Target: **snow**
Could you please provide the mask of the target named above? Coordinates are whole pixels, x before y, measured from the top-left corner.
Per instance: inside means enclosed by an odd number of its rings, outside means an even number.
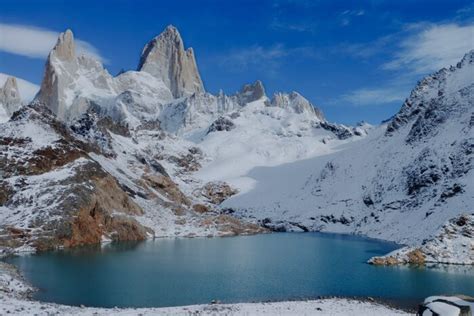
[[[233,120],[235,128],[230,131],[212,132],[197,140],[196,144],[208,155],[208,161],[203,164],[203,168],[194,175],[203,182],[212,181],[225,181],[234,186],[243,193],[254,188],[255,182],[247,173],[254,168],[262,166],[268,167],[280,165],[311,157],[325,155],[337,151],[337,147],[344,143],[360,139],[356,137],[345,141],[341,141],[335,138],[334,134],[321,128],[313,127],[319,120],[315,115],[310,116],[305,113],[296,113],[288,108],[270,107],[265,105],[265,100],[259,100],[248,104],[239,111],[239,117]]]
[[[295,315],[308,315],[335,316],[356,315],[373,316],[384,315],[388,316],[395,315],[415,315],[413,314],[390,308],[379,304],[345,299],[326,299],[311,301],[299,301],[264,303],[215,304],[211,305],[195,305],[178,307],[125,309],[115,308],[111,309],[80,307],[74,307],[44,303],[40,303],[15,299],[6,299],[4,303],[0,303],[0,313],[6,313],[14,315],[48,315],[55,314],[82,315],[86,316],[93,315],[181,315],[286,315],[290,316]]]
[[[474,311],[474,302],[454,296],[449,297],[443,296],[432,296],[425,299],[424,304],[428,309],[423,312],[422,316],[434,315],[433,313],[443,316],[456,316],[460,315],[461,309],[457,306],[464,306],[469,307],[471,312]]]

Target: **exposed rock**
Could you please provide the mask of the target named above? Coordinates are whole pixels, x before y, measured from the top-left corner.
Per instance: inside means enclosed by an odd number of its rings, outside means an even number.
[[[93,244],[100,243],[103,235],[110,239],[118,241],[131,240],[143,240],[147,238],[147,233],[153,234],[151,230],[146,228],[141,225],[133,218],[126,215],[138,215],[143,214],[141,208],[132,201],[121,189],[112,177],[108,176],[94,180],[95,190],[94,194],[88,199],[88,203],[80,208],[71,223],[65,223],[71,226],[60,229],[67,234],[58,236],[65,247],[71,247],[86,244]],[[40,240],[35,245],[40,249],[50,246],[50,244]]]
[[[193,206],[193,210],[198,213],[205,213],[209,212],[209,208],[206,205],[202,204],[196,204],[194,205]]]
[[[219,117],[217,120],[212,123],[207,132],[207,134],[218,131],[229,131],[235,128],[235,124],[229,119],[225,117]]]
[[[351,137],[355,134],[354,130],[343,125],[339,124],[330,123],[326,121],[323,121],[319,123],[320,127],[333,133],[340,139],[346,139]]]
[[[457,74],[464,76],[469,76],[472,71],[472,65],[474,65],[474,49],[466,54],[456,67],[444,68],[420,81],[412,91],[400,110],[390,121],[387,127],[386,134],[390,135],[397,130],[406,125],[412,120],[416,119],[420,122],[414,125],[414,130],[408,138],[409,142],[415,139],[415,130],[420,134],[429,132],[430,127],[424,127],[422,123],[426,124],[430,121],[436,121],[443,122],[446,118],[445,111],[438,112],[434,109],[442,103],[435,100],[444,98],[461,87],[457,85],[463,81],[451,83],[449,78]]]
[[[60,34],[57,43],[49,55],[45,67],[45,71],[40,90],[37,96],[37,100],[45,104],[61,119],[65,119],[67,115],[68,104],[66,104],[67,100],[66,89],[73,81],[71,74],[76,72],[78,67],[77,61],[75,55],[75,46],[73,34],[71,30],[66,30],[65,32]],[[56,64],[64,62],[64,66],[61,67]],[[64,73],[61,68],[64,68]]]
[[[98,163],[90,159],[87,153],[90,146],[75,139],[65,125],[55,119],[54,115],[45,107],[40,104],[31,104],[14,113],[10,121],[4,124],[5,130],[0,131],[0,164],[3,180],[0,184],[2,188],[1,201],[4,220],[0,226],[5,233],[0,241],[1,245],[12,247],[30,245],[42,250],[63,246],[67,247],[100,242],[104,236],[112,240],[141,240],[153,233],[137,222],[133,217],[144,214],[142,210],[128,195],[111,175],[104,171]]]
[[[169,177],[162,175],[154,175],[146,174],[143,179],[150,187],[157,190],[164,195],[169,199],[179,205],[183,205],[190,206],[190,202],[188,198],[181,192],[176,184]]]
[[[229,197],[237,193],[238,191],[230,187],[227,183],[218,181],[219,182],[209,182],[201,189],[200,193],[209,200],[210,203],[217,204],[221,203]]]
[[[409,251],[405,251],[402,256],[400,252],[392,252],[393,255],[389,254],[385,256],[379,257],[374,257],[369,260],[369,263],[376,265],[387,265],[410,264],[419,264],[421,265],[425,263],[425,256],[422,251],[418,248],[414,249],[410,249]]]
[[[222,235],[226,236],[241,235],[245,235],[261,233],[268,232],[265,228],[255,224],[246,222],[231,216],[222,214],[215,217],[209,217],[203,220],[202,221],[201,225],[205,227],[208,226],[217,226]]]
[[[3,88],[0,88],[0,120],[5,120],[13,114],[21,105],[21,99],[18,87],[16,78],[12,77],[8,77],[3,86]],[[5,119],[2,118],[2,107],[5,114]]]
[[[49,55],[46,63],[44,75],[40,90],[35,99],[47,105],[61,121],[69,121],[77,118],[87,111],[93,106],[99,114],[110,116],[117,122],[125,121],[133,127],[141,126],[144,121],[155,120],[162,104],[171,101],[173,97],[170,91],[161,80],[145,72],[128,71],[114,78],[108,72],[100,62],[89,56],[84,55],[76,56],[75,50],[74,37],[71,30],[61,33],[55,46]]]
[[[369,263],[385,265],[414,263],[412,264],[439,263],[474,264],[474,214],[465,214],[450,220],[443,226],[435,237],[425,240],[421,247],[404,247],[381,257],[374,257],[369,260]]]
[[[271,106],[279,107],[284,108],[289,108],[293,109],[297,113],[305,113],[316,116],[319,120],[324,121],[324,117],[321,111],[315,107],[306,99],[297,92],[291,92],[290,94],[282,93],[275,93],[270,103]]]
[[[170,90],[175,98],[187,96],[197,92],[204,92],[204,88],[198,70],[192,48],[184,49],[184,45],[181,37],[178,31],[175,27],[170,25],[165,30],[165,31],[148,43],[143,50],[138,68],[139,71],[147,72],[156,77],[161,79]]]
[[[196,147],[188,149],[188,153],[177,156],[169,156],[167,159],[171,162],[175,163],[181,170],[182,173],[187,173],[196,171],[200,169],[201,165],[199,161],[202,159],[203,155],[202,151]]]
[[[252,84],[248,84],[244,85],[240,91],[236,96],[240,105],[244,106],[248,103],[258,100],[264,97],[265,97],[265,90],[263,85],[261,81],[257,80],[256,82]]]

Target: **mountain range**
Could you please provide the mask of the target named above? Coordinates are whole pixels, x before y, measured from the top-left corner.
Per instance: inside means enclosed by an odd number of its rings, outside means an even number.
[[[458,64],[441,70],[421,80],[392,118],[378,126],[362,123],[352,127],[329,122],[320,110],[297,92],[267,95],[262,81],[248,84],[232,95],[206,93],[192,49],[186,48],[177,28],[170,26],[144,46],[136,71],[125,71],[114,77],[94,58],[76,54],[74,36],[70,29],[62,33],[47,59],[40,89],[33,101],[27,104],[22,100],[16,78],[8,78],[0,92],[0,244],[4,252],[65,247],[119,240],[138,240],[168,236],[220,236],[278,231],[322,231],[355,234],[397,242],[407,246],[384,257],[371,259],[371,263],[388,264],[415,262],[474,263],[474,180],[473,176],[474,126],[474,51],[468,52]]]

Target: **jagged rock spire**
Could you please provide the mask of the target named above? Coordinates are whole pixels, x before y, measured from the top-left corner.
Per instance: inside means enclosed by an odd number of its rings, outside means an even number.
[[[0,106],[3,106],[5,113],[10,116],[20,107],[21,103],[21,99],[17,83],[16,77],[8,77],[3,86],[3,88],[0,88]]]
[[[251,102],[258,100],[265,96],[265,90],[263,84],[259,79],[252,84],[245,84],[241,89],[237,95],[239,102],[239,104],[243,106],[244,105]]]
[[[67,28],[67,30],[59,35],[57,42],[55,46],[49,55],[55,54],[53,55],[61,60],[70,61],[74,60],[75,56],[75,49],[74,36],[71,30]]]
[[[199,74],[192,48],[184,49],[184,45],[181,37],[178,31],[174,26],[170,25],[163,32],[148,43],[144,48],[139,62],[138,70],[147,72],[156,77],[162,79],[165,84],[171,91],[174,97],[177,98],[190,95],[196,92],[204,92],[204,87]]]

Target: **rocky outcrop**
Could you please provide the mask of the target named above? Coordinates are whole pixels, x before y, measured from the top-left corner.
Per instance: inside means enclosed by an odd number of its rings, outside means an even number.
[[[210,203],[218,205],[231,196],[236,194],[238,191],[229,186],[227,183],[219,181],[215,182],[210,182],[206,184],[202,189],[201,187],[200,193],[206,198],[207,198]]]
[[[225,117],[219,117],[217,120],[212,123],[207,132],[207,134],[218,131],[229,131],[235,128],[235,124],[229,119]]]
[[[474,214],[464,214],[450,220],[443,226],[435,237],[425,240],[420,247],[404,247],[394,251],[384,256],[370,258],[369,263],[380,265],[411,264],[440,263],[468,264],[470,265],[474,264]]]
[[[141,207],[137,205],[121,187],[116,179],[109,174],[96,162],[91,159],[88,154],[90,147],[73,137],[67,127],[56,119],[49,109],[39,103],[22,108],[13,115],[11,120],[3,125],[4,129],[0,131],[0,187],[3,192],[0,196],[2,215],[0,246],[15,247],[26,245],[42,250],[63,246],[67,247],[101,242],[104,238],[110,240],[142,240],[154,233],[137,222],[135,217],[143,214]]]
[[[0,116],[2,116],[2,107],[5,117],[9,117],[17,110],[18,110],[21,105],[21,99],[18,87],[16,78],[12,77],[8,77],[3,86],[3,88],[0,88]]]
[[[248,84],[244,85],[240,91],[236,95],[238,102],[241,106],[244,106],[249,103],[260,99],[266,96],[265,91],[263,84],[260,80],[257,80],[256,82],[252,84]]]
[[[424,124],[427,124],[431,117],[433,121],[439,121],[446,117],[446,115],[438,115],[444,113],[437,113],[436,104],[443,105],[443,102],[439,102],[440,99],[460,90],[466,82],[472,81],[472,74],[474,67],[474,49],[466,54],[460,62],[456,66],[452,66],[448,68],[444,68],[433,74],[426,77],[418,83],[416,87],[411,91],[410,95],[406,100],[397,114],[392,118],[387,126],[386,134],[390,135],[416,118],[421,121],[425,120]]]
[[[144,48],[139,62],[138,70],[146,72],[162,80],[171,91],[175,98],[179,98],[184,96],[188,96],[194,93],[204,92],[204,87],[200,77],[192,48],[184,49],[183,41],[176,27],[169,25],[164,32],[149,42]]]
[[[270,103],[271,107],[272,106],[284,108],[289,108],[299,114],[304,113],[316,116],[319,120],[324,121],[324,117],[321,111],[314,106],[306,99],[297,92],[291,92],[290,94],[282,93],[275,93]]]

